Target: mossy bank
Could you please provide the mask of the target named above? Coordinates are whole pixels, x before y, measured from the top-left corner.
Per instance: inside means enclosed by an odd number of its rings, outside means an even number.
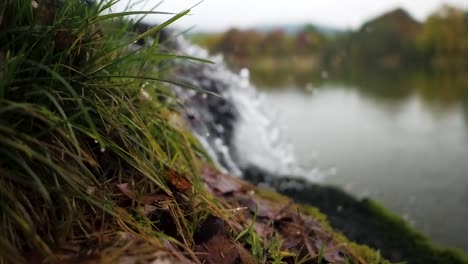
[[[314,184],[300,178],[275,176],[274,178],[263,170],[256,168],[248,168],[246,175],[247,180],[259,183],[266,182],[281,193],[293,198],[300,203],[312,205],[321,211],[332,228],[343,234],[349,239],[358,243],[364,244],[379,250],[383,257],[393,262],[422,263],[468,263],[468,257],[459,250],[436,246],[426,237],[410,226],[406,221],[392,213],[376,202],[368,198],[358,199],[337,187]]]

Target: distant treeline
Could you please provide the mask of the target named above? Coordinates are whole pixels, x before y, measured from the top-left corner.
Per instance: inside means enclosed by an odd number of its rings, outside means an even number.
[[[253,30],[242,30],[232,29],[222,34],[214,35],[202,35],[194,36],[195,41],[205,46],[213,53],[222,53],[234,66],[245,67],[255,67],[255,63],[273,57],[276,61],[289,62],[308,60],[315,61],[310,64],[301,64],[313,67],[325,67],[333,69],[347,68],[356,66],[389,69],[414,68],[419,69],[468,69],[468,12],[451,6],[445,5],[432,14],[422,23],[415,20],[404,9],[397,9],[382,15],[363,24],[359,30],[334,33],[324,33],[312,25],[305,25],[299,33],[289,34],[283,30],[279,29],[264,33]]]

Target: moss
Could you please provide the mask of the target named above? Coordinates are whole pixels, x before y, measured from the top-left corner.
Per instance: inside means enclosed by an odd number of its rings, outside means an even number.
[[[290,198],[275,191],[263,188],[256,188],[255,190],[255,194],[259,197],[266,199],[270,201],[284,202],[285,201],[290,200]]]
[[[468,257],[459,250],[450,248],[442,248],[433,244],[429,239],[417,231],[401,218],[393,214],[376,202],[370,199],[364,199],[361,203],[363,207],[367,209],[369,213],[369,217],[374,222],[380,226],[382,230],[387,230],[383,233],[399,243],[400,247],[404,248],[408,263],[468,263]]]
[[[310,205],[300,204],[296,204],[296,205],[300,212],[306,215],[312,216],[316,220],[326,229],[330,231],[336,239],[340,241],[349,246],[354,253],[359,258],[363,259],[367,263],[379,263],[386,264],[391,262],[384,259],[380,256],[380,252],[366,245],[362,245],[351,241],[344,235],[338,231],[334,230],[327,219],[327,215],[322,212],[316,207]],[[255,193],[260,197],[271,201],[282,202],[290,198],[272,190],[257,188]],[[392,216],[394,215],[388,214]]]
[[[327,216],[321,212],[318,208],[312,206],[306,205],[299,205],[299,211],[303,213],[312,216],[324,226],[330,230],[332,230],[332,228],[327,219]]]
[[[361,245],[350,241],[346,236],[339,232],[334,231],[327,219],[327,216],[321,212],[318,208],[308,205],[298,205],[300,212],[314,217],[318,221],[326,228],[330,230],[338,241],[340,241],[349,246],[356,256],[358,256],[363,259],[364,259],[366,263],[375,263],[375,264],[379,263],[386,264],[391,262],[384,259],[380,256],[380,252],[365,245]]]
[[[291,181],[291,179],[278,180],[276,185],[282,193],[290,196],[299,202],[316,206],[322,213],[326,215],[329,223],[333,229],[343,233],[350,240],[380,250],[383,257],[395,262],[407,261],[411,263],[468,263],[468,257],[459,250],[439,247],[433,244],[430,240],[410,226],[404,219],[395,215],[376,202],[370,199],[359,200],[339,188],[331,186],[322,186],[299,180],[304,187],[302,191],[286,188],[280,189],[281,181]],[[356,250],[362,254],[372,256],[372,252],[367,252],[366,247],[356,246]]]

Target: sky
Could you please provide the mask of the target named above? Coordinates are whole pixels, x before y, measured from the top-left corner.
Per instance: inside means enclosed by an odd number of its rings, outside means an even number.
[[[403,7],[418,20],[422,21],[431,13],[443,4],[449,4],[468,9],[468,0],[345,0],[204,0],[201,4],[199,0],[166,0],[155,10],[159,11],[179,12],[198,4],[191,11],[191,15],[181,18],[175,25],[181,29],[187,29],[194,26],[196,31],[222,31],[232,27],[243,28],[255,27],[256,25],[275,24],[316,23],[320,25],[329,26],[339,29],[356,29],[364,22],[389,10],[399,7]],[[149,9],[158,4],[161,0],[147,0],[133,9]],[[152,22],[161,22],[165,18],[159,15],[147,19]],[[126,4],[127,0],[122,0],[119,4],[120,8]],[[128,0],[132,3],[136,3],[137,1]]]

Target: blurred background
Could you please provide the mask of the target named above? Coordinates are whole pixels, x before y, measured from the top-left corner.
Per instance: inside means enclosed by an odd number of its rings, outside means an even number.
[[[397,1],[390,0],[382,1],[328,1],[206,0],[193,7],[191,15],[180,20],[175,26],[182,30],[188,30],[187,35],[195,43],[207,49],[212,54],[220,54],[235,72],[248,67],[251,81],[260,92],[271,111],[278,112],[278,124],[294,147],[295,154],[303,167],[311,169],[318,167],[329,172],[323,182],[342,187],[355,195],[372,197],[406,219],[419,230],[442,245],[459,247],[468,253],[468,0],[450,1],[429,0]],[[167,1],[158,6],[159,10],[177,12],[195,5],[198,1]],[[149,1],[138,5],[155,6],[156,2]]]

